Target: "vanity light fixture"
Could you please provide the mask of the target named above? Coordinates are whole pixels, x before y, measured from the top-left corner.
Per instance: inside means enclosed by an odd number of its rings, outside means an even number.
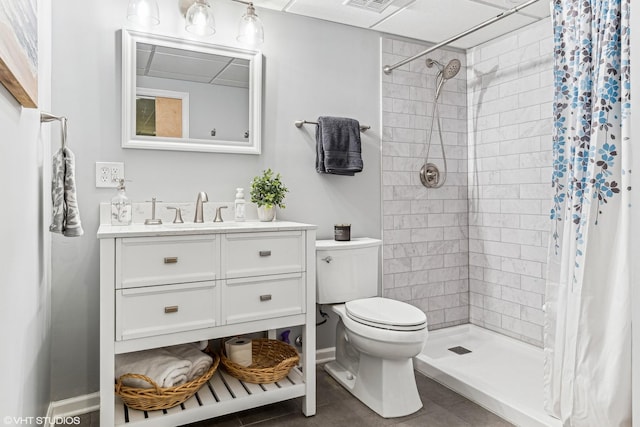
[[[158,25],[160,21],[159,18],[159,12],[158,5],[156,0],[128,0],[127,18],[131,21],[143,25]]]
[[[240,0],[232,0],[234,1],[248,5],[246,13],[242,17],[239,24],[237,40],[243,43],[253,47],[257,46],[263,43],[264,39],[264,32],[262,22],[255,12],[254,3]]]
[[[207,0],[196,0],[187,10],[185,16],[185,30],[191,33],[201,36],[212,36],[216,31],[214,18],[209,1]]]

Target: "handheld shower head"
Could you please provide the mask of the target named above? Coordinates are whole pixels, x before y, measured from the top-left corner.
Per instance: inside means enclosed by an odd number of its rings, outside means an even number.
[[[426,67],[431,68],[435,65],[439,68],[439,74],[443,79],[447,80],[452,78],[457,75],[461,68],[461,62],[457,59],[452,59],[445,65],[436,60],[429,58],[425,59]]]
[[[442,73],[442,77],[446,80],[450,79],[457,75],[461,68],[461,64],[459,60],[457,59],[451,59],[447,64],[441,71]]]

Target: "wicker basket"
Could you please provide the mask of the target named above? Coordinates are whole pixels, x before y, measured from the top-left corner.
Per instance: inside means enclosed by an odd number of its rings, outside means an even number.
[[[194,395],[214,374],[218,367],[220,359],[217,354],[207,353],[213,358],[213,362],[209,370],[200,377],[180,385],[173,387],[163,388],[158,386],[153,380],[146,376],[139,374],[126,374],[119,377],[116,381],[115,392],[129,408],[140,410],[148,411],[168,409],[178,405],[184,402]],[[144,389],[125,385],[121,382],[126,378],[135,378],[145,380],[154,387]]]
[[[249,367],[244,367],[235,363],[228,359],[224,353],[224,344],[222,347],[220,354],[221,363],[229,374],[244,382],[262,384],[276,382],[286,377],[290,370],[298,364],[299,360],[299,356],[296,350],[290,345],[277,340],[267,339],[252,339],[252,363]]]

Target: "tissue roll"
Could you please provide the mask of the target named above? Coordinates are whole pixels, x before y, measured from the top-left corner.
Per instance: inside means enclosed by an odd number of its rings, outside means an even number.
[[[246,367],[252,365],[252,344],[250,339],[240,338],[233,338],[235,339],[228,340],[225,344],[225,348],[228,358],[233,362],[241,366]]]

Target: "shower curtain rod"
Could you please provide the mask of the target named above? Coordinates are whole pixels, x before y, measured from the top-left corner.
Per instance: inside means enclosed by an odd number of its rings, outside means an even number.
[[[492,24],[525,8],[541,0],[530,0],[522,4],[516,6],[496,16],[473,27],[448,39],[433,46],[411,57],[392,65],[386,65],[382,68],[385,74],[390,74],[395,69],[419,58],[433,51],[449,44],[465,36]]]

